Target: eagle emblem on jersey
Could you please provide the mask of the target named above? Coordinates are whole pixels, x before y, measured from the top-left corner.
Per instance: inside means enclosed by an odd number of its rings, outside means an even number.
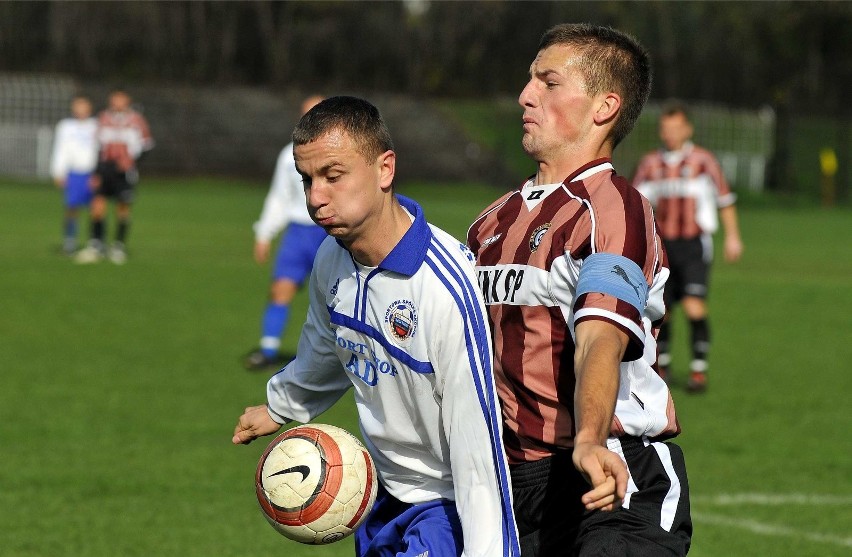
[[[550,221],[536,228],[530,237],[529,242],[530,251],[535,252],[538,248],[541,243],[543,238],[545,234],[551,226]]]
[[[390,305],[385,314],[385,324],[392,337],[399,343],[405,343],[413,337],[416,331],[417,325],[417,314],[413,303],[408,300],[397,300]]]

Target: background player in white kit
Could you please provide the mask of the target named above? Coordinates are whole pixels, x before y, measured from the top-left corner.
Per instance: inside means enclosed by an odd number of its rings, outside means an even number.
[[[518,548],[496,395],[492,374],[491,344],[483,303],[478,293],[470,251],[451,236],[427,223],[419,205],[393,193],[395,158],[391,138],[376,107],[354,97],[333,97],[318,104],[301,119],[293,134],[296,165],[304,179],[310,214],[330,234],[319,249],[310,281],[310,306],[295,360],[268,381],[267,405],[247,408],[234,431],[233,443],[247,443],[259,436],[271,434],[291,419],[306,423],[325,411],[350,389],[354,389],[361,433],[376,465],[381,486],[375,507],[355,535],[358,556],[517,556]]]
[[[667,252],[671,274],[665,289],[666,319],[660,329],[658,340],[660,374],[668,380],[671,362],[670,347],[671,315],[674,304],[680,302],[690,326],[692,357],[687,389],[690,393],[706,391],[710,336],[706,300],[709,284],[709,273],[713,256],[712,235],[718,227],[717,211],[720,216],[725,231],[724,254],[727,262],[736,262],[743,252],[734,196],[724,176],[721,166],[711,152],[692,143],[693,128],[684,105],[674,102],[663,109],[659,122],[659,132],[664,148],[645,155],[638,166],[632,184],[654,204],[657,221]]]
[[[75,253],[78,246],[78,215],[80,207],[88,207],[92,197],[92,174],[96,167],[98,154],[97,121],[92,116],[93,110],[91,102],[86,96],[75,96],[71,103],[72,117],[62,119],[56,127],[50,165],[51,175],[56,186],[64,190],[64,198],[65,210],[63,224],[63,241],[62,250],[67,256]]]
[[[280,353],[281,337],[289,320],[290,305],[298,290],[310,274],[317,250],[326,236],[324,230],[313,222],[307,210],[304,189],[301,176],[297,172],[293,155],[293,142],[283,148],[277,161],[270,189],[265,199],[260,218],[254,225],[255,236],[254,255],[256,261],[261,264],[266,262],[269,256],[272,240],[279,232],[286,229],[279,246],[269,290],[269,299],[263,314],[259,347],[248,354],[243,363],[248,370],[278,369],[291,360],[295,355]],[[323,99],[314,95],[305,98],[301,106],[300,117]]]

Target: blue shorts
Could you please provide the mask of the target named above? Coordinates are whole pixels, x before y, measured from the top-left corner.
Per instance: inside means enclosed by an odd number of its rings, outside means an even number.
[[[417,557],[425,555],[429,557],[459,557],[463,550],[462,528],[454,501],[443,499],[414,505],[401,502],[390,495],[380,483],[375,504],[366,520],[355,532],[356,557]]]
[[[65,205],[69,208],[75,208],[83,206],[88,206],[92,197],[92,193],[89,188],[89,184],[91,173],[80,174],[76,173],[69,173],[66,178],[65,191]]]
[[[321,243],[327,236],[325,229],[313,224],[307,225],[294,223],[289,225],[281,241],[273,271],[273,280],[286,279],[291,280],[300,286],[310,274],[315,256]]]

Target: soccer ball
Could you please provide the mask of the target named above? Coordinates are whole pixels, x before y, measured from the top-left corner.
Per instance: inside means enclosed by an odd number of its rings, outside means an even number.
[[[276,530],[290,539],[307,544],[325,544],[337,541],[351,534],[367,516],[375,501],[377,490],[376,470],[372,458],[359,440],[344,429],[326,424],[307,424],[292,428],[278,435],[269,445],[259,460],[256,472],[256,494],[265,517]]]

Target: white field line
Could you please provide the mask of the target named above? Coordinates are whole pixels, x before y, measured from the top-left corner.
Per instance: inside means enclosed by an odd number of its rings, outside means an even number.
[[[852,506],[852,496],[836,495],[819,495],[800,493],[776,494],[754,493],[731,493],[709,496],[699,496],[691,497],[694,506],[706,508],[716,506],[721,507],[747,505],[770,506],[801,505],[808,506]],[[852,537],[817,533],[730,516],[692,510],[692,520],[713,525],[737,528],[761,535],[782,536],[847,547],[852,547]]]
[[[790,505],[837,506],[852,506],[852,496],[836,495],[817,495],[801,493],[777,494],[747,493],[731,493],[729,494],[719,494],[711,496],[692,496],[691,499],[693,503],[703,506],[724,506],[749,505],[777,506]]]
[[[852,548],[852,537],[846,537],[814,533],[781,526],[767,524],[751,520],[739,518],[733,518],[723,515],[699,512],[691,512],[694,521],[708,524],[743,529],[758,534],[774,536],[783,536]]]

